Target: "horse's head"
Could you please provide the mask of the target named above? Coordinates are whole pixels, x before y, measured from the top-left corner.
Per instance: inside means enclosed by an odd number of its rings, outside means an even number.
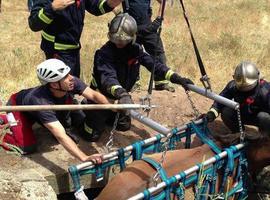
[[[245,132],[245,134],[244,138],[248,145],[246,147],[246,152],[248,160],[249,166],[250,171],[254,172],[258,172],[259,171],[264,167],[268,165],[270,165],[270,136],[257,131],[252,131],[254,132]],[[239,133],[234,133],[236,134],[217,135],[213,135],[215,139],[221,143],[222,147],[227,147],[231,145],[239,143],[241,134]]]

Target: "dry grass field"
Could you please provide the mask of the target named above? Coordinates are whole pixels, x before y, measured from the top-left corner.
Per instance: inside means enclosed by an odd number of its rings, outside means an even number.
[[[257,63],[262,72],[262,75],[268,79],[270,72],[269,68],[270,60],[269,56],[270,52],[269,40],[270,26],[270,4],[268,0],[221,0],[217,1],[211,0],[190,0],[185,2],[187,11],[193,32],[208,74],[211,79],[212,87],[215,92],[219,92],[232,77],[234,67],[242,60],[250,60]],[[5,102],[10,94],[24,88],[34,86],[38,83],[35,73],[35,66],[45,58],[39,47],[40,41],[40,32],[34,33],[29,29],[27,20],[29,13],[26,6],[27,4],[26,0],[3,0],[0,16],[0,72],[1,76],[0,83],[0,95]],[[165,47],[169,66],[179,73],[189,77],[197,84],[201,85],[199,80],[200,76],[199,70],[188,30],[178,1],[174,1],[174,6],[166,6],[165,20],[163,24],[162,37]],[[107,24],[114,14],[110,13],[100,17],[96,17],[89,14],[86,15],[84,31],[81,39],[82,47],[81,53],[82,73],[82,77],[89,84],[93,60],[93,56],[96,49],[106,42],[107,38]],[[143,70],[143,79],[144,87],[147,88],[149,74]],[[157,6],[154,1],[154,13],[156,13]]]

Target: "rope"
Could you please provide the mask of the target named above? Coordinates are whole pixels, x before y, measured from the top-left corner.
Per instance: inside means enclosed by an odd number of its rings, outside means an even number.
[[[10,154],[14,154],[18,156],[21,156],[24,152],[21,150],[22,149],[12,144],[7,143],[3,141],[4,138],[6,134],[13,134],[9,131],[11,130],[8,130],[10,125],[8,124],[4,124],[6,125],[2,125],[2,127],[0,131],[0,147],[1,145],[3,149],[7,149],[8,150],[7,153]]]
[[[190,34],[192,42],[196,56],[197,60],[200,70],[202,77],[201,76],[200,80],[206,89],[210,89],[211,90],[210,80],[207,75],[206,72],[202,59],[200,55],[199,50],[198,48],[192,32],[191,28],[186,12],[185,7],[183,1],[184,0],[180,0],[180,2],[183,12],[184,17],[188,27]]]

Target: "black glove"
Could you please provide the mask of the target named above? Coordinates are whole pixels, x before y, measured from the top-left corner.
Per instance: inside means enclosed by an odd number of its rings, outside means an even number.
[[[207,121],[209,122],[213,122],[216,118],[217,117],[214,112],[210,110],[210,111],[207,112],[206,117]]]
[[[179,75],[175,73],[171,76],[170,81],[173,83],[178,84],[182,86],[185,90],[189,90],[187,85],[190,84],[194,84],[193,81],[187,78],[182,77]]]
[[[134,103],[132,99],[130,94],[126,93],[122,93],[120,96],[120,98],[118,102],[118,104],[133,104]]]
[[[148,27],[147,27],[150,32],[157,32],[157,31],[161,25],[162,21],[161,17],[159,15],[151,24],[150,23]]]
[[[125,90],[124,92],[121,92],[120,95],[119,93],[117,98],[120,100],[118,100],[118,104],[132,104],[134,103],[132,99],[130,94],[128,94]],[[125,115],[130,115],[130,111],[127,109],[125,110],[121,110],[121,114],[122,113]],[[120,87],[119,89],[121,89]]]

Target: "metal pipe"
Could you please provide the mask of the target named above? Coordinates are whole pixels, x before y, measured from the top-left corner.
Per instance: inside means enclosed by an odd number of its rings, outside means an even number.
[[[195,92],[202,95],[214,100],[217,101],[217,102],[229,107],[236,110],[239,108],[239,103],[235,102],[236,101],[231,100],[219,95],[212,92],[203,88],[201,88],[197,86],[189,84],[188,87],[191,91]]]
[[[12,111],[35,111],[54,110],[99,110],[114,109],[112,110],[131,109],[146,109],[150,107],[148,105],[132,104],[78,104],[72,104],[70,105],[27,105],[7,106],[0,106],[0,112],[3,111],[9,112]]]
[[[132,110],[132,117],[137,117],[133,119],[136,119],[141,120],[142,123],[159,132],[158,129],[161,130],[166,131],[168,132],[164,132],[164,136],[165,135],[170,132],[170,129],[169,129],[146,117]],[[88,169],[90,169],[94,167],[95,166],[91,161],[87,161],[89,162],[86,162],[76,165],[77,170]],[[119,152],[116,151],[103,155],[103,161],[111,160],[115,160],[118,159],[118,153]],[[143,146],[151,144],[158,140],[157,139],[155,136],[144,140],[144,144]],[[187,125],[183,125],[183,126],[177,128],[178,132],[177,134],[179,134],[183,131],[187,129]],[[124,148],[124,150],[125,153],[133,150],[133,146],[131,145],[128,146]],[[199,124],[203,122],[203,120],[201,119],[193,122],[196,124]],[[162,138],[164,137],[163,135]]]
[[[159,133],[164,134],[162,135],[167,135],[170,131],[171,130],[167,128],[158,123],[151,119],[133,110],[131,110],[130,113],[132,118],[133,118],[147,126],[151,128]]]
[[[148,189],[150,193],[151,194],[160,190],[167,186],[165,182],[160,182],[156,187],[152,187]],[[196,165],[184,171],[185,175],[187,176],[199,170],[199,167]],[[205,167],[216,162],[216,158],[214,157],[212,157],[202,163],[202,166]],[[128,199],[129,200],[139,200],[144,198],[144,194],[142,193],[140,193]],[[219,154],[218,154],[220,158],[223,158],[227,156],[227,152],[225,151],[224,151]],[[237,150],[239,150],[243,148],[244,146],[244,144],[237,144],[236,147]],[[182,177],[178,174],[174,176],[178,182]]]

